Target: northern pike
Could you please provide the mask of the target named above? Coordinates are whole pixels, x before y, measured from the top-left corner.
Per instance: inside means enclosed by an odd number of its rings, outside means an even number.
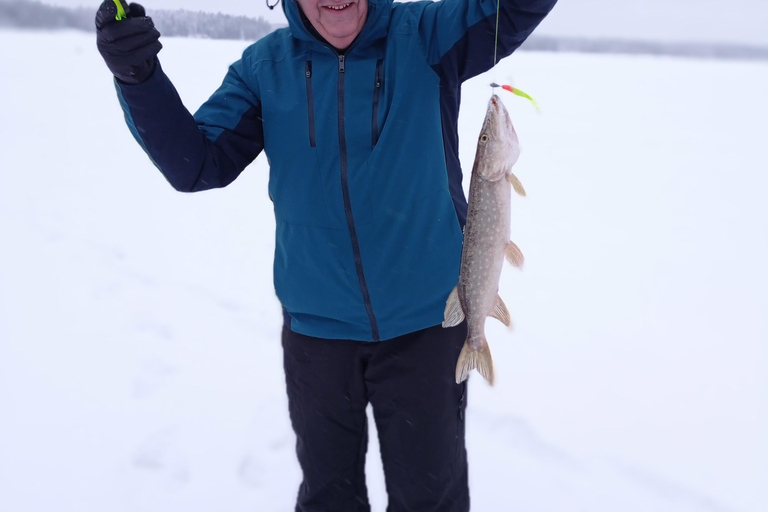
[[[516,267],[521,267],[525,258],[517,245],[510,241],[511,188],[524,197],[525,192],[519,180],[511,171],[520,154],[519,141],[507,110],[497,95],[492,93],[480,134],[470,182],[467,219],[465,228],[459,282],[448,297],[444,313],[443,327],[457,326],[466,318],[468,326],[468,334],[458,360],[455,375],[457,384],[463,382],[474,368],[492,385],[494,379],[493,364],[485,333],[485,319],[490,316],[511,327],[510,315],[498,292],[498,285],[505,258]]]

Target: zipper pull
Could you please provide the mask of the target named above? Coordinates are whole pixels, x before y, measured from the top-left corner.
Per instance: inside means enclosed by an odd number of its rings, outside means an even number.
[[[338,56],[339,60],[339,71],[340,73],[344,73],[345,71],[345,57],[344,55],[340,55]]]

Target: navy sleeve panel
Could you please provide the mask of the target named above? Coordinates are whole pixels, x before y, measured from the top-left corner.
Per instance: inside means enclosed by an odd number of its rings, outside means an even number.
[[[427,5],[424,9],[419,26],[419,33],[426,46],[429,62],[443,79],[462,82],[494,67],[494,51],[498,60],[509,55],[523,43],[554,6],[557,0],[499,0],[498,11],[498,47],[496,42],[497,0],[442,0]]]
[[[261,119],[261,106],[256,96],[241,77],[242,60],[231,66],[221,86],[194,116],[184,106],[176,90],[159,65],[150,79],[138,85],[117,84],[118,93],[128,125],[134,136],[153,162],[176,190],[190,192],[223,187],[234,181],[244,168],[256,158],[263,148],[263,131]]]
[[[447,84],[442,84],[440,88],[440,101],[442,132],[449,186],[449,190],[453,201],[459,223],[463,231],[466,222],[468,205],[462,185],[463,177],[459,156],[458,123],[458,115],[461,98],[461,87],[452,87]]]

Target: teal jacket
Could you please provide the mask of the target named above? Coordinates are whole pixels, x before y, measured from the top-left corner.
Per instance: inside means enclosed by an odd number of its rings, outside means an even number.
[[[274,282],[276,294],[289,315],[291,330],[314,337],[374,341],[389,339],[441,323],[446,299],[458,279],[466,205],[459,162],[457,125],[461,82],[493,67],[497,5],[494,0],[449,0],[392,4],[392,0],[368,0],[368,18],[360,35],[342,54],[323,41],[304,18],[294,0],[285,0],[284,9],[290,26],[275,31],[248,47],[230,68],[220,88],[192,115],[186,110],[160,64],[146,82],[136,85],[116,84],[130,131],[176,190],[190,192],[226,186],[263,150],[269,160],[269,195],[274,204],[276,223]],[[501,0],[498,28],[498,58],[512,54],[551,9],[556,0]]]

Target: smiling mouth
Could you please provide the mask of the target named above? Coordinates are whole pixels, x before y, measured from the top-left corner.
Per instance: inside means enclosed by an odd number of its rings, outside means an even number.
[[[324,7],[331,10],[340,11],[345,9],[351,5],[351,3],[346,3],[348,4],[344,4],[336,6],[330,5]]]

